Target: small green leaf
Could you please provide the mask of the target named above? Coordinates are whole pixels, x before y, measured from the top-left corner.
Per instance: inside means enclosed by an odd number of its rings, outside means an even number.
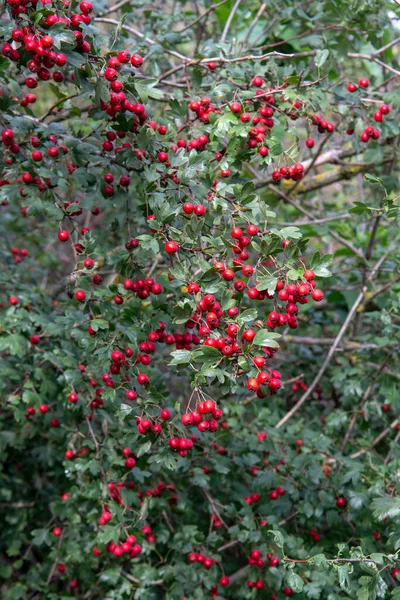
[[[284,545],[284,539],[282,533],[278,530],[268,530],[268,534],[269,533],[273,535],[275,544],[281,549],[283,549]]]
[[[302,578],[293,571],[290,571],[287,576],[286,580],[288,584],[293,590],[295,593],[299,593],[303,591],[304,587],[304,583]]]
[[[279,348],[279,344],[275,340],[280,338],[281,336],[280,334],[268,331],[269,330],[262,330],[258,331],[252,343],[257,346],[267,346],[273,348]]]
[[[317,50],[315,58],[315,64],[317,68],[321,68],[328,58],[329,54],[329,50],[328,49],[325,49],[321,50]]]

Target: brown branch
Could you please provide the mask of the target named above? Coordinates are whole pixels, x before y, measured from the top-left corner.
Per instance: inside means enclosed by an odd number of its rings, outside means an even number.
[[[331,346],[335,342],[335,338],[317,338],[304,336],[300,336],[284,335],[280,340],[292,343],[296,343],[313,346],[318,345]],[[369,343],[361,343],[354,341],[346,341],[344,343],[346,348],[350,350],[365,349],[372,349],[381,348],[377,344]],[[398,342],[393,342],[394,345]]]
[[[161,514],[167,525],[169,529],[172,533],[175,533],[175,530],[170,520],[166,511],[164,510],[162,510]]]
[[[379,59],[373,54],[370,55],[366,54],[353,53],[349,53],[346,55],[350,58],[354,58],[361,59],[369,61],[372,61],[379,65],[383,68],[387,70],[396,75],[400,76],[400,72],[389,65],[385,63]]]
[[[338,220],[342,220],[350,218],[350,213],[344,213],[339,215],[328,217],[318,219],[314,219],[310,221],[304,221],[284,222],[274,221],[274,225],[281,226],[294,226],[298,227],[305,226],[310,226],[322,224]]]
[[[275,426],[275,428],[279,428],[289,420],[301,407],[310,396],[323,376],[332,359],[336,349],[340,343],[351,321],[357,313],[357,310],[363,301],[367,291],[367,286],[365,285],[355,301],[336,337],[321,367],[313,381],[307,390],[293,407]],[[372,281],[379,269],[390,253],[396,246],[398,238],[395,239],[395,245],[390,247],[385,254],[382,255],[373,268],[368,278],[366,284]]]
[[[393,442],[392,446],[389,451],[384,461],[384,463],[385,465],[389,463],[390,461],[393,450],[393,449],[396,445],[400,439],[400,432],[399,430]]]
[[[199,22],[204,18],[211,12],[214,11],[220,6],[226,3],[229,0],[223,0],[218,3],[213,5],[207,9],[204,13],[200,15],[193,21],[181,29],[174,32],[180,34],[191,28]]]
[[[334,564],[338,562],[343,563],[369,563],[376,564],[372,559],[362,558],[343,558],[339,557],[334,559],[329,559],[326,561],[330,564]],[[313,556],[308,559],[292,559],[287,557],[283,557],[282,560],[283,562],[298,563],[309,563],[313,561]]]
[[[363,408],[371,393],[378,378],[384,369],[389,359],[388,355],[378,370],[374,375],[371,380],[363,395],[362,400],[358,409],[354,414],[351,420],[348,428],[346,432],[344,440],[341,449],[342,454],[349,440],[351,434],[356,422],[358,416],[362,411]]]
[[[110,7],[103,12],[99,13],[99,16],[102,17],[114,12],[118,11],[121,8],[127,4],[131,4],[132,0],[121,0],[121,1]]]
[[[67,96],[59,100],[55,103],[40,117],[37,118],[38,122],[42,122],[47,116],[49,116],[54,109],[66,101],[74,98],[80,95],[76,93],[69,96]]]
[[[230,27],[231,24],[238,8],[241,2],[241,0],[236,0],[236,1],[231,10],[227,20],[226,21],[221,37],[220,42],[221,44],[225,43]]]
[[[211,505],[213,511],[215,515],[226,529],[230,529],[221,516],[216,505],[216,503],[211,496],[208,491],[204,488],[202,488],[203,494],[204,494]]]
[[[266,3],[262,3],[255,17],[249,27],[244,40],[243,42],[243,46],[247,46],[248,41],[252,33],[254,28],[264,12],[266,11],[267,5]]]
[[[231,64],[248,61],[266,61],[275,59],[280,60],[288,60],[316,55],[314,51],[307,51],[298,53],[286,54],[278,52],[273,52],[261,55],[247,55],[230,59],[219,56],[217,57],[212,57],[205,59],[189,59],[185,58],[186,62],[173,68],[161,75],[158,79],[160,81],[164,79],[172,74],[189,66],[201,65],[210,62],[214,62],[224,64]]]
[[[26,508],[35,506],[36,502],[0,502],[0,507],[20,508]]]
[[[121,569],[121,574],[130,581],[134,583],[138,584],[142,583],[141,580],[131,575],[125,571]],[[159,585],[163,585],[163,580],[159,579],[159,580],[146,581],[146,585],[153,585],[157,586]]]
[[[392,430],[396,428],[399,423],[399,418],[397,418],[392,421],[392,423],[376,437],[369,448],[361,450],[350,455],[350,458],[353,459],[357,458],[373,449],[376,445],[386,437]]]
[[[57,551],[57,556],[54,562],[53,563],[47,579],[46,581],[46,585],[47,587],[50,583],[54,575],[58,562],[58,555],[60,551],[63,539],[65,532],[65,530],[63,529],[58,542]]]
[[[117,20],[106,18],[101,17],[97,17],[93,19],[95,22],[99,22],[113,25],[121,27],[121,29],[127,31],[136,37],[143,40],[150,45],[154,45],[158,43],[150,38],[145,36],[145,35],[134,28],[130,26],[122,24],[122,26]],[[185,63],[190,62],[189,58],[175,51],[163,48],[164,52],[179,59],[185,62]]]

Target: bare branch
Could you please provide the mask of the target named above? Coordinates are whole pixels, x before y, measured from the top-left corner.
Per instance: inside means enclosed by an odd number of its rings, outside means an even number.
[[[399,418],[397,418],[393,420],[391,424],[376,437],[369,448],[365,449],[363,449],[351,455],[350,458],[353,459],[357,458],[365,453],[369,452],[371,450],[381,441],[393,430],[396,428],[399,423]]]
[[[218,3],[213,5],[207,9],[204,13],[200,15],[193,21],[181,29],[176,31],[176,33],[182,33],[196,25],[199,22],[204,18],[211,12],[215,11],[218,7],[226,3],[229,0],[223,0]]]
[[[221,38],[220,43],[225,43],[228,32],[229,32],[230,26],[238,8],[241,2],[241,0],[236,0],[236,1],[232,8],[228,18],[225,25]]]
[[[367,286],[365,285],[357,297],[334,341],[321,367],[309,388],[308,389],[293,407],[275,426],[275,428],[279,428],[287,422],[301,407],[310,396],[323,376],[332,359],[336,349],[340,343],[350,323],[356,314],[358,308],[361,304],[367,292]],[[385,254],[383,254],[374,267],[371,272],[366,283],[371,282],[383,263],[391,252],[396,246],[397,238],[395,244],[389,248]]]

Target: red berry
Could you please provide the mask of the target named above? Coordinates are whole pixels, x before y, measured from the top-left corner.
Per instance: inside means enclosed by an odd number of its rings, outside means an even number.
[[[177,252],[179,248],[178,244],[177,243],[173,241],[170,241],[165,244],[165,250],[168,254],[172,254]]]

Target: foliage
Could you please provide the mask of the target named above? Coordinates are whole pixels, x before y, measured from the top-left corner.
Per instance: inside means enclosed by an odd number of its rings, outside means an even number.
[[[0,85],[0,277],[1,509],[1,595],[4,600],[39,598],[253,599],[258,598],[399,598],[400,501],[397,496],[399,467],[398,372],[400,288],[398,242],[398,27],[400,7],[389,2],[286,2],[273,6],[256,2],[125,1],[118,4],[8,1],[0,22],[2,45]]]

